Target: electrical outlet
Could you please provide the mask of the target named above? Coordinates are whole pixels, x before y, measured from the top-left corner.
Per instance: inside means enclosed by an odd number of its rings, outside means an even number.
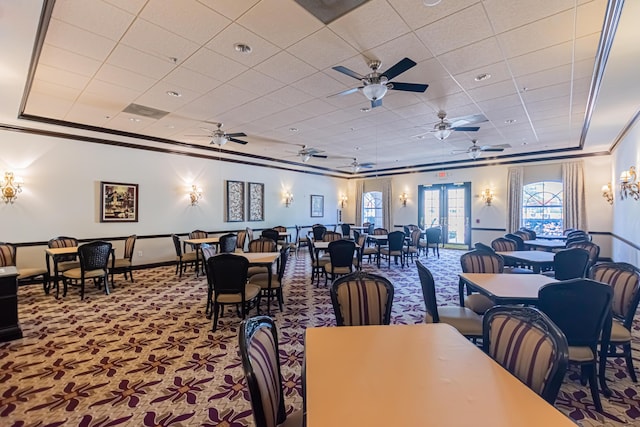
[[[138,251],[138,257],[142,257],[143,255],[143,251],[139,250],[141,251]]]

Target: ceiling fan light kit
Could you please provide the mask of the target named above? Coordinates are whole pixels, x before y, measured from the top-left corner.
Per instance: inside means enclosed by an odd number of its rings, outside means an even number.
[[[369,84],[364,86],[362,90],[367,99],[371,101],[375,101],[383,98],[386,93],[388,89],[386,85],[379,83]]]
[[[221,146],[227,143],[229,141],[228,140],[223,133],[221,136],[220,134],[214,134],[212,137],[211,144],[215,144],[216,145]]]

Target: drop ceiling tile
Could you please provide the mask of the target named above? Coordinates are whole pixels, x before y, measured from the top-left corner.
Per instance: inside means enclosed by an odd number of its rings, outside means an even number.
[[[347,89],[337,81],[324,73],[318,72],[296,82],[291,86],[317,97],[325,97]]]
[[[80,102],[75,102],[64,117],[64,120],[71,122],[86,124],[86,125],[102,127],[108,120],[111,116],[117,114],[119,110],[112,110],[105,108],[98,107],[94,105],[87,105]]]
[[[534,73],[561,65],[571,64],[572,58],[572,42],[566,42],[518,56],[507,59],[514,76],[519,76]]]
[[[414,30],[442,19],[470,6],[477,2],[477,0],[461,0],[441,2],[436,7],[431,7],[425,6],[417,2],[402,0],[388,0],[391,5],[407,24]]]
[[[113,102],[115,104],[127,105],[134,101],[137,97],[141,95],[142,91],[137,91],[117,85],[94,79],[86,87],[85,92],[101,96],[106,100]]]
[[[580,37],[596,33],[599,34],[602,29],[607,6],[607,1],[603,0],[595,0],[579,6],[577,12],[576,33],[576,37]]]
[[[517,87],[522,88],[526,87],[531,90],[570,81],[572,77],[572,67],[569,65],[564,65],[557,67],[548,69],[535,73],[523,75],[515,78],[517,85]]]
[[[155,120],[148,118],[140,117],[136,115],[121,112],[107,121],[104,126],[111,129],[121,130],[126,132],[141,133],[143,129],[151,123],[155,122]]]
[[[142,93],[150,88],[155,84],[156,80],[152,78],[118,67],[106,63],[96,74],[93,78],[101,81],[128,88]]]
[[[385,70],[389,68],[394,64],[406,57],[408,57],[418,64],[431,63],[427,60],[433,59],[433,55],[429,50],[418,38],[414,33],[409,33],[382,44],[362,53],[365,57],[377,59],[382,61],[382,69]],[[416,69],[415,67],[408,71],[408,73],[415,73]],[[397,78],[404,79],[405,74],[403,74]]]
[[[34,79],[31,89],[30,94],[36,94],[47,95],[59,100],[75,101],[82,91],[78,88],[74,88],[38,79]],[[53,104],[49,107],[52,111],[57,108],[55,104]]]
[[[228,82],[231,85],[253,93],[260,96],[266,95],[284,86],[284,84],[272,78],[253,69],[249,69],[243,73]]]
[[[150,78],[154,78],[158,79],[163,77],[176,67],[174,63],[165,58],[152,55],[145,53],[133,48],[120,44],[114,50],[107,60],[108,64],[119,67]]]
[[[180,0],[180,7],[175,7],[174,3],[164,0],[149,0],[140,14],[140,17],[161,27],[173,33],[200,44],[205,43],[226,27],[232,21],[202,4],[194,0]]]
[[[485,0],[483,5],[497,34],[513,29],[567,10],[573,9],[575,5],[575,0],[560,0],[548,2],[526,1],[510,1],[506,2],[499,0]]]
[[[503,49],[507,58],[510,58],[524,54],[572,40],[573,36],[573,19],[574,15],[572,10],[560,13],[501,34],[497,36]]]
[[[192,117],[193,119],[217,121],[215,116],[229,110],[255,99],[256,95],[244,90],[226,84],[220,86],[182,108],[175,113],[187,117]]]
[[[57,89],[42,87],[46,84],[42,84],[39,89],[42,89],[42,93],[41,91],[32,90],[29,95],[29,99],[25,107],[24,113],[31,115],[55,119],[62,120],[67,112],[73,104],[73,100],[68,98],[63,89]],[[63,95],[63,98],[56,96],[56,93]],[[56,108],[51,108],[53,104]]]
[[[314,116],[320,116],[331,112],[336,111],[336,107],[320,99],[315,99],[299,105],[298,108],[311,114]]]
[[[248,69],[245,65],[232,60],[206,48],[202,48],[182,64],[186,68],[205,75],[211,78],[224,82],[228,81]]]
[[[68,71],[46,65],[41,63],[37,67],[35,75],[35,79],[38,80],[64,86],[75,89],[82,90],[88,82],[89,78],[85,76]]]
[[[104,97],[98,93],[92,93],[85,91],[78,97],[75,106],[84,107],[79,109],[89,110],[92,108],[96,109],[98,113],[104,112],[103,116],[96,118],[96,120],[103,118],[108,120],[116,115],[125,108],[130,103],[125,100],[120,100],[113,98]]]
[[[285,86],[273,92],[270,96],[277,100],[281,103],[289,107],[292,107],[301,104],[315,98],[311,95],[310,95],[291,86]]]
[[[345,60],[358,54],[356,50],[328,28],[323,28],[318,31],[301,40],[288,48],[287,51],[301,60],[320,70],[336,65]]]
[[[479,3],[433,23],[416,30],[416,34],[429,49],[436,56],[493,36],[493,32],[485,13],[481,3]],[[460,31],[461,27],[466,30]]]
[[[254,121],[277,113],[286,109],[286,106],[278,102],[267,97],[263,97],[249,102],[245,104],[216,116],[219,121],[235,126]]]
[[[255,67],[255,69],[281,82],[290,84],[315,74],[317,70],[284,50],[280,52]]]
[[[232,1],[226,0],[198,0],[203,4],[212,9],[232,20],[235,20],[248,11],[252,7],[261,0],[236,0]]]
[[[431,100],[431,104],[436,107],[437,110],[444,110],[450,112],[453,117],[464,115],[455,113],[455,109],[463,107],[468,105],[473,102],[469,95],[463,92],[462,92]]]
[[[199,48],[198,44],[165,29],[148,21],[141,19],[137,19],[131,26],[122,39],[120,43],[147,53],[156,57],[165,59],[176,58],[178,63],[180,63],[193,54]]]
[[[262,0],[237,20],[237,23],[254,32],[263,38],[273,43],[282,48],[286,48],[323,27],[324,25],[299,5],[293,1],[284,2],[280,0]]]
[[[438,58],[446,70],[453,75],[459,74],[468,71],[503,60],[503,56],[496,39],[492,37],[481,41],[444,54],[438,57]]]
[[[107,3],[111,4],[132,14],[137,15],[144,5],[147,0],[103,0]]]
[[[171,85],[166,82],[161,81],[148,90],[135,100],[135,103],[165,111],[175,111],[185,105],[193,101],[201,95],[197,92]],[[180,94],[182,96],[177,97],[166,94],[169,91],[174,91]]]
[[[115,46],[116,42],[105,37],[90,32],[55,19],[52,19],[46,37],[46,43],[59,48],[67,50],[79,55],[84,56],[98,60],[104,60]]]
[[[478,105],[483,112],[489,113],[496,109],[512,107],[519,106],[522,104],[520,97],[516,94],[513,94],[502,97],[500,97],[478,102]]]
[[[178,87],[182,87],[203,94],[212,90],[221,85],[222,82],[200,73],[188,69],[181,66],[175,69],[163,78],[163,81],[170,85],[174,85]]]
[[[408,33],[410,30],[408,26],[390,5],[384,0],[372,0],[357,8],[356,10],[339,18],[328,25],[331,30],[357,50],[362,51],[368,50]]]
[[[458,83],[466,90],[482,87],[491,84],[511,79],[511,73],[505,61],[501,61],[496,63],[487,65],[470,71],[453,76]],[[475,78],[483,74],[487,74],[491,77],[487,78],[489,79],[477,81]]]
[[[54,8],[52,15],[54,18],[67,23],[71,25],[115,41],[119,40],[133,21],[136,16],[108,3],[98,1],[90,2],[82,0],[66,0],[56,2]]]
[[[575,60],[580,60],[594,58],[596,54],[598,47],[600,39],[600,33],[594,34],[576,39],[575,46]]]
[[[43,46],[39,59],[39,64],[49,65],[49,66],[72,72],[89,77],[95,74],[101,65],[101,62],[94,59],[71,52],[67,50],[62,49],[46,43]]]
[[[210,41],[206,47],[220,54],[232,59],[249,67],[253,67],[271,57],[280,51],[280,48],[236,23],[232,23]],[[235,51],[235,44],[239,43],[245,44],[251,47],[251,53],[243,53]]]

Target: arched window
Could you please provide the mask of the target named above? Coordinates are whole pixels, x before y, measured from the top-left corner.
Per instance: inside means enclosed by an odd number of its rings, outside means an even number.
[[[368,192],[363,194],[363,223],[368,222],[374,224],[374,227],[379,228],[383,227],[382,197],[382,192],[376,191]]]
[[[557,235],[561,236],[563,233],[563,186],[562,182],[554,181],[543,181],[529,184],[523,186],[523,200],[522,225],[527,228],[534,230],[537,234]]]

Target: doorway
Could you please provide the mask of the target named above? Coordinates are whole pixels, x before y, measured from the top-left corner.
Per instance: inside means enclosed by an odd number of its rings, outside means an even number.
[[[471,198],[471,182],[463,183],[454,183],[427,185],[419,185],[418,190],[418,224],[422,229],[441,225],[443,232],[443,244],[469,247],[471,236],[470,218]]]

